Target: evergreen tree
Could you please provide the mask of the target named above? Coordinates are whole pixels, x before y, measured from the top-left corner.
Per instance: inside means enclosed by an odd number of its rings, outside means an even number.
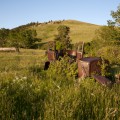
[[[57,50],[62,50],[67,49],[71,47],[71,41],[69,36],[70,28],[64,25],[60,25],[57,29],[58,31],[58,35],[55,35],[56,47]]]

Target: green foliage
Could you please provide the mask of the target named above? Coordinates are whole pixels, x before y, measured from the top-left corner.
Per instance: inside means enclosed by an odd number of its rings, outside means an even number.
[[[85,42],[84,49],[84,53],[86,54],[90,54],[92,49],[91,44],[90,42],[86,43]]]
[[[15,30],[11,30],[8,37],[7,44],[9,46],[13,46],[17,48],[21,47],[26,48],[32,48],[36,45],[34,44],[40,40],[36,38],[37,33],[36,32],[35,30],[27,30],[13,29]]]
[[[12,46],[13,48],[13,46],[17,48],[19,48],[21,45],[21,36],[19,32],[20,31],[15,30],[11,30],[9,33],[7,42],[7,46]]]
[[[15,53],[0,53],[0,116],[1,120],[33,120],[31,119],[38,120],[60,120],[58,119],[65,120],[102,120],[106,119],[111,120],[120,120],[120,85],[114,84],[111,89],[101,85],[96,82],[92,79],[89,78],[82,80],[79,82],[75,78],[76,72],[76,63],[70,63],[70,58],[66,57],[57,62],[51,63],[50,69],[46,71],[43,70],[44,62],[47,60],[44,56],[44,51],[38,50],[27,50],[21,49],[21,52],[19,54]]]
[[[104,27],[100,27],[102,28],[97,31],[96,32],[96,37],[94,39],[94,43],[93,41],[94,47],[98,49],[107,45],[115,45],[119,43],[120,41],[120,30],[119,29],[115,27],[103,26]]]
[[[95,36],[94,40],[87,44],[89,45],[85,46],[85,52],[93,56],[104,56],[104,58],[107,58],[111,63],[114,62],[114,64],[116,60],[117,63],[118,59],[114,60],[116,59],[114,58],[118,58],[120,50],[119,51],[120,43],[120,29],[118,27],[110,26],[104,26],[102,27],[98,30],[96,32],[96,38]]]
[[[60,26],[59,26],[57,30],[58,30],[58,35],[55,36],[56,45],[56,49],[59,50],[67,49],[71,47],[71,42],[70,38],[68,34],[69,34],[70,28],[66,26],[62,25]]]
[[[101,75],[103,76],[110,77],[111,75],[110,71],[109,62],[107,61],[103,58],[101,58],[102,60],[101,65],[100,63],[101,69]]]
[[[10,30],[8,29],[3,28],[1,29],[0,30],[0,47],[4,47],[6,43],[8,35]]]
[[[34,45],[35,42],[39,41],[35,38],[37,34],[35,30],[25,30],[25,31],[21,32],[21,37],[22,37],[21,43],[22,42],[22,47],[24,47],[24,48],[32,48]],[[23,41],[22,40],[23,40]]]
[[[103,58],[109,61],[111,67],[113,65],[118,65],[119,67],[120,61],[120,36],[119,19],[120,14],[119,10],[120,12],[120,7],[117,8],[119,9],[115,12],[112,11],[111,16],[112,14],[112,16],[115,21],[108,21],[108,26],[103,26],[99,29],[96,32],[96,34],[93,40],[94,41],[88,42],[90,43],[85,43],[85,45],[84,50],[88,57],[89,56],[98,56]],[[102,72],[102,75],[107,75],[108,77],[109,72],[107,73],[108,72],[104,69],[108,66],[106,64],[102,64],[101,68]],[[113,73],[112,69],[111,72],[112,73]],[[111,69],[110,67],[109,69]]]
[[[108,60],[110,60],[108,61],[112,64],[120,64],[120,58],[119,57],[120,53],[119,46],[107,46],[105,47],[104,47],[98,50],[97,53],[97,55],[98,53],[100,57],[101,56]]]
[[[1,80],[0,83],[1,87],[0,98],[1,102],[0,107],[0,117],[3,119],[19,120],[24,119],[24,120],[31,119],[39,120],[40,119],[50,120],[63,119],[69,119],[73,120],[74,119],[79,120],[94,119],[99,120],[104,119],[108,119],[112,120],[117,119],[115,120],[120,119],[120,110],[119,106],[120,96],[119,92],[120,88],[119,86],[115,85],[111,90],[102,86],[98,85],[100,84],[95,83],[93,79],[87,79],[83,80],[78,84],[75,86],[71,84],[64,86],[57,87],[55,83],[52,79],[50,80],[43,81],[35,79],[30,79],[26,77],[19,77],[15,76],[17,77],[7,80]],[[61,78],[64,79],[64,77]]]
[[[71,78],[73,82],[73,78],[74,80],[76,75],[77,75],[77,63],[74,62],[72,63],[73,60],[66,55],[65,57],[64,55],[64,57],[59,60],[61,61],[56,61],[51,63],[49,68],[47,72],[48,74],[47,73],[48,79],[52,79],[58,82],[59,82],[60,85],[66,84],[70,84],[68,83],[71,82]],[[64,79],[60,79],[62,78],[64,77]]]
[[[36,30],[24,29],[20,28],[12,29],[13,30],[6,29],[2,28],[4,29],[0,29],[0,46],[3,47],[10,47],[8,46],[12,47],[16,47],[18,50],[20,47],[25,48],[35,48],[39,46],[38,43],[39,42],[42,40],[35,37],[37,36]]]
[[[2,87],[1,90],[0,99],[1,97],[1,103],[0,107],[2,111],[0,111],[1,113],[1,118],[4,119],[10,119],[15,120],[26,119],[24,120],[30,119],[34,119],[43,118],[44,112],[44,101],[46,94],[47,96],[46,91],[44,85],[39,83],[41,81],[32,81],[27,78],[28,77],[24,77],[18,78],[17,76],[12,80],[7,81],[9,82],[4,82],[2,81],[0,82]],[[5,103],[6,106],[4,106],[4,101]]]
[[[64,36],[68,35],[70,30],[70,28],[66,26],[60,25],[62,26],[60,26],[57,28],[58,32],[59,35]]]
[[[111,15],[114,20],[114,22],[109,22],[114,24],[112,25],[115,25],[120,26],[120,5],[119,5],[116,11],[111,11]]]

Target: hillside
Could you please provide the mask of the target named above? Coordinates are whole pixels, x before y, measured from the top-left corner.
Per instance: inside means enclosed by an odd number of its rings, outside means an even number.
[[[45,23],[39,23],[38,25],[34,25],[29,28],[31,28],[36,30],[37,32],[37,37],[42,39],[42,42],[52,41],[54,39],[54,35],[57,34],[57,29],[59,25],[65,25],[69,27],[70,27],[70,37],[73,43],[80,41],[84,41],[86,42],[91,41],[95,34],[95,30],[99,28],[100,26],[98,25],[82,22],[74,20],[64,20],[62,21],[53,21]]]

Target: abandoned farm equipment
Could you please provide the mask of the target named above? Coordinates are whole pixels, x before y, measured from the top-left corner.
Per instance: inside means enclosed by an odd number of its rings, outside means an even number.
[[[99,57],[83,57],[84,49],[84,42],[79,43],[78,45],[78,49],[76,50],[59,50],[61,51],[56,50],[56,46],[55,42],[52,42],[52,44],[54,47],[54,49],[53,50],[49,48],[46,52],[47,58],[48,56],[48,60],[49,61],[45,62],[44,70],[47,70],[49,67],[50,63],[56,61],[56,60],[60,60],[59,58],[64,56],[66,53],[69,57],[73,58],[73,61],[71,62],[77,62],[78,68],[78,78],[81,79],[82,79],[86,77],[92,77],[98,82],[103,85],[110,86],[112,85],[112,82],[110,80],[103,76],[101,76],[101,69],[102,59]],[[80,47],[81,45],[81,50],[79,49]],[[51,42],[50,43],[51,45]]]

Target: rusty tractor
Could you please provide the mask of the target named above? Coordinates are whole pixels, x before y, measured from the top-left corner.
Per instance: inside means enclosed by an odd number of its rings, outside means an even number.
[[[75,62],[77,62],[78,68],[78,78],[81,79],[87,77],[92,77],[101,84],[103,85],[110,86],[111,86],[112,82],[107,78],[103,76],[101,76],[101,67],[102,59],[99,57],[84,57],[83,52],[84,54],[84,42],[82,42],[78,43],[77,50],[63,50],[57,51],[56,48],[55,42],[49,42],[49,48],[46,52],[47,58],[48,56],[48,60],[49,61],[45,62],[44,70],[47,70],[49,67],[50,63],[54,61],[59,60],[59,58],[64,56],[67,52],[67,55],[74,59]],[[55,47],[52,48],[54,48],[53,50],[51,49],[50,48],[51,45]],[[81,50],[80,48],[81,45]]]

